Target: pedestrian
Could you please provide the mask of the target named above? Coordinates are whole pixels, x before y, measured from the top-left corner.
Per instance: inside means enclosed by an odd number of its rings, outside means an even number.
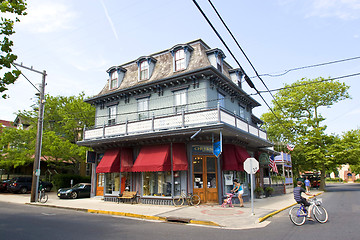
[[[230,191],[235,194],[236,194],[238,198],[240,203],[240,207],[244,207],[243,202],[242,196],[244,192],[242,186],[238,180],[236,179],[234,179],[234,188]]]
[[[304,181],[306,189],[306,193],[307,191],[309,194],[310,190],[310,182],[307,176],[305,181]]]

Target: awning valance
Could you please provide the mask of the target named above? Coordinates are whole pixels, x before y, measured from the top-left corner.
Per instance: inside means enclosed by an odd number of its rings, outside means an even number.
[[[96,172],[99,173],[104,173],[119,172],[120,170],[120,149],[111,149],[106,151],[99,164],[96,169]]]

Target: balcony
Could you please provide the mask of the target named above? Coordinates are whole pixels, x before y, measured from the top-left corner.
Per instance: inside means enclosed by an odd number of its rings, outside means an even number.
[[[218,108],[186,112],[182,112],[178,114],[154,117],[144,120],[132,121],[128,121],[121,123],[92,128],[85,128],[84,132],[83,141],[109,138],[136,135],[159,132],[182,129],[183,128],[199,128],[221,123],[226,124],[246,132],[266,141],[267,139],[267,135],[265,131],[248,123],[248,122],[236,115],[218,107]]]

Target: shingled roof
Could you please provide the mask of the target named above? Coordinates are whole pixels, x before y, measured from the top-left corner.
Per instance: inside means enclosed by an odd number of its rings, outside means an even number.
[[[186,45],[191,46],[193,50],[191,54],[190,62],[187,68],[181,71],[173,72],[173,57],[171,51],[174,47],[168,49],[161,52],[156,53],[146,56],[156,59],[155,67],[151,76],[150,79],[138,81],[138,70],[137,59],[122,65],[111,67],[110,69],[114,68],[118,68],[125,69],[126,73],[119,87],[114,89],[109,89],[109,81],[107,81],[105,86],[97,96],[105,95],[119,90],[137,86],[138,85],[147,84],[158,80],[167,78],[194,71],[194,70],[206,67],[211,66],[211,64],[207,56],[207,51],[212,50],[200,39],[193,41],[181,45]],[[229,71],[230,66],[225,62],[225,68]],[[229,78],[229,72],[224,70],[224,74]]]

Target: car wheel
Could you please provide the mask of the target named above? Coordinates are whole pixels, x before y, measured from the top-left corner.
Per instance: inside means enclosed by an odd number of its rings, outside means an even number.
[[[72,199],[74,199],[78,198],[78,193],[74,191],[75,192],[70,193],[72,194],[70,195]]]
[[[22,194],[28,193],[27,192],[27,188],[26,187],[22,187],[22,189],[21,187],[19,192]]]

